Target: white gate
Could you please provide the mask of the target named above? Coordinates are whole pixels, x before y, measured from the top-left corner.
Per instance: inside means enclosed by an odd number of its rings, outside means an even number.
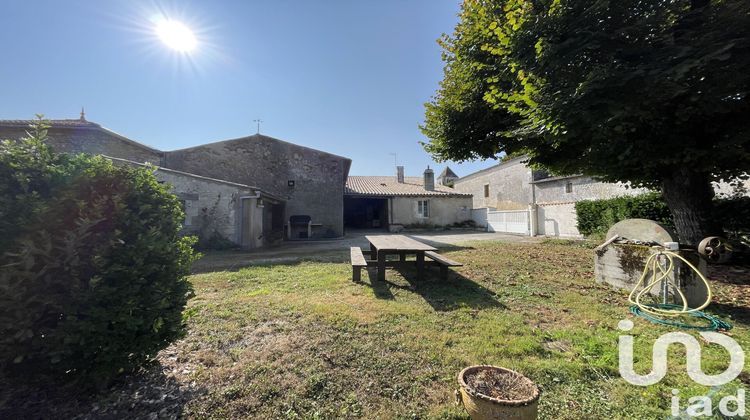
[[[519,234],[530,235],[530,225],[529,210],[512,210],[510,211],[488,211],[487,215],[488,231],[493,232],[515,233]]]

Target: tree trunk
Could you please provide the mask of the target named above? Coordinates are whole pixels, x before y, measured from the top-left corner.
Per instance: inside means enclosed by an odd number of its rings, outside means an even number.
[[[705,237],[713,235],[722,235],[721,224],[713,218],[713,203],[714,191],[708,174],[692,171],[688,168],[680,168],[662,180],[662,194],[672,214],[679,239],[681,243],[697,247],[698,243]]]

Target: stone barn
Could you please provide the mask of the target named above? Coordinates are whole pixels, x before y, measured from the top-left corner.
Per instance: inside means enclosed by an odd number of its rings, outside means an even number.
[[[186,217],[184,224],[184,232],[199,234],[202,239],[219,238],[247,248],[255,248],[276,244],[286,239],[307,239],[341,237],[344,230],[344,189],[351,163],[349,159],[259,134],[173,151],[162,151],[135,141],[87,120],[82,112],[80,119],[49,120],[48,138],[53,149],[59,152],[104,155],[119,164],[136,165],[151,165],[160,181],[170,184],[184,206]],[[33,120],[0,120],[0,139],[17,139],[25,136]],[[303,227],[289,221],[300,217],[308,221]]]
[[[412,227],[423,226],[446,226],[471,220],[472,195],[458,192],[449,187],[435,183],[434,172],[428,167],[422,177],[404,177],[404,167],[398,166],[396,176],[352,176],[348,177],[344,199],[344,218],[346,227],[352,229],[379,229],[397,231],[406,226]]]
[[[276,209],[277,219],[281,218],[286,227],[284,235],[286,239],[331,238],[343,236],[343,196],[345,184],[352,160],[325,152],[301,146],[263,135],[257,134],[251,136],[217,142],[164,153],[163,167],[193,174],[254,186],[283,200],[285,205]],[[303,216],[310,219],[311,229],[289,223],[292,216]]]

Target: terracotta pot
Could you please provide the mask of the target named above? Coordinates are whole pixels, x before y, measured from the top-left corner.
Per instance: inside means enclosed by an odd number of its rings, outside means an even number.
[[[473,420],[505,419],[532,420],[537,418],[538,410],[538,402],[540,394],[538,387],[528,378],[514,371],[500,367],[485,365],[478,365],[465,368],[458,374],[460,401]],[[466,375],[474,373],[481,370],[494,370],[509,375],[513,375],[518,380],[526,382],[530,391],[528,396],[515,400],[506,400],[495,398],[476,392],[467,386]]]

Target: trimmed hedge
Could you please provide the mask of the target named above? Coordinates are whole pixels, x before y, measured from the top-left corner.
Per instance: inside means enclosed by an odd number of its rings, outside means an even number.
[[[613,225],[619,221],[629,218],[641,218],[654,220],[674,229],[672,216],[668,207],[659,193],[654,192],[635,196],[624,196],[602,200],[588,200],[577,202],[575,206],[578,220],[578,229],[583,235],[604,234]],[[735,195],[727,197],[714,199],[714,215],[721,223],[726,235],[730,238],[740,238],[750,234],[750,197],[742,195]]]
[[[192,291],[186,278],[193,258],[193,238],[180,237],[182,211],[178,199],[146,169],[116,166],[102,157],[59,155],[52,152],[44,142],[47,132],[41,122],[30,138],[19,142],[5,141],[0,146],[0,216],[14,222],[0,225],[0,267],[0,374],[26,381],[48,381],[103,386],[120,373],[134,370],[185,332],[182,312]]]
[[[641,218],[653,220],[670,227],[674,226],[670,211],[660,194],[655,192],[634,196],[623,196],[610,199],[598,200],[588,200],[577,202],[575,206],[578,221],[577,225],[579,232],[586,236],[605,233],[610,227],[619,221],[630,218]]]
[[[744,235],[746,241],[750,234],[750,196],[733,196],[728,198],[716,199],[714,210],[716,216],[722,223],[724,230],[728,237],[733,238],[742,238]]]

